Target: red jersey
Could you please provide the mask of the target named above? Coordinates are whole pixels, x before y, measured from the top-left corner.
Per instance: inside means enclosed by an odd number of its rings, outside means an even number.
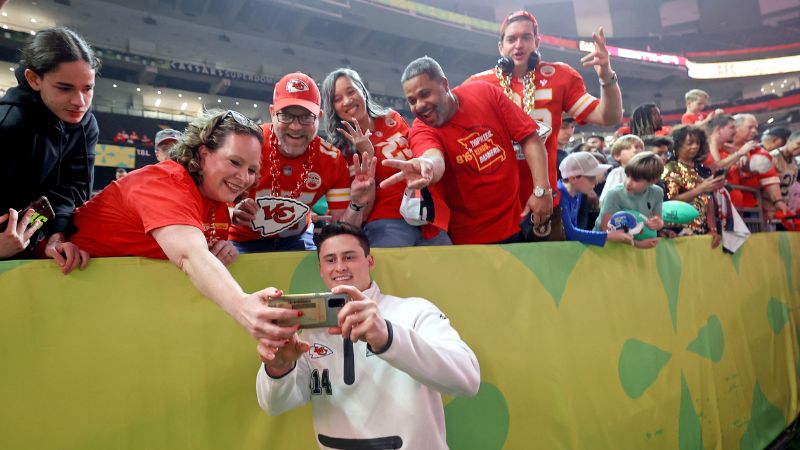
[[[446,170],[438,185],[451,211],[449,233],[454,244],[477,244],[497,242],[509,238],[519,231],[522,208],[519,201],[519,175],[512,140],[519,142],[537,131],[537,124],[505,96],[501,90],[485,83],[473,83],[453,88],[453,93],[457,95],[460,106],[454,116],[440,128],[433,128],[416,119],[410,133],[411,146],[415,156],[421,156],[427,149],[436,148],[443,152]]]
[[[672,130],[672,126],[662,126],[662,129],[655,131],[654,136],[666,136],[670,134]],[[616,130],[616,134],[620,136],[631,134],[631,128],[628,126],[622,126]]]
[[[700,112],[698,113],[684,113],[681,119],[681,124],[686,125],[692,125],[698,122],[703,120],[707,117],[709,113],[705,112]]]
[[[773,164],[766,172],[762,173],[752,172],[743,168],[738,170],[740,184],[749,187],[760,190],[767,186],[780,184],[780,179]],[[740,200],[732,198],[733,205],[740,208],[747,208],[756,207],[758,204],[756,197],[750,192],[746,192],[742,191]],[[756,156],[768,158],[771,162],[772,158],[762,147],[755,147],[757,148],[749,153],[748,165],[752,157]]]
[[[557,157],[558,144],[557,139],[562,122],[562,112],[566,112],[580,124],[585,123],[585,119],[599,105],[599,100],[586,92],[586,87],[580,74],[567,64],[561,63],[540,62],[535,71],[534,110],[530,112],[531,117],[551,127],[552,130],[545,143],[548,157],[548,166],[549,182],[555,196],[553,202],[555,207],[559,202],[559,192],[556,188],[558,176]],[[520,177],[520,190],[519,195],[520,203],[524,206],[533,191],[533,183],[530,170],[524,157],[519,150],[516,155]],[[494,68],[468,77],[464,84],[476,81],[483,81],[500,87],[500,83]],[[511,80],[512,100],[518,107],[523,108],[523,81],[513,76]]]
[[[213,228],[228,227],[227,209],[226,204],[212,201],[201,195],[195,183],[186,169],[175,161],[165,161],[133,171],[123,178],[114,181],[88,202],[75,211],[74,222],[79,231],[69,239],[93,257],[128,256],[139,256],[166,259],[166,255],[151,234],[152,230],[171,225],[189,225],[202,230],[210,242]],[[213,233],[215,237],[222,238],[218,233]],[[221,216],[220,211],[226,212]],[[225,224],[217,225],[221,221]]]
[[[383,160],[392,159],[404,161],[414,157],[408,143],[408,134],[409,128],[402,116],[395,111],[391,111],[389,116],[374,118],[374,131],[369,138],[373,145],[378,162],[376,170],[376,186],[399,171],[396,169],[382,165]],[[380,219],[395,219],[402,218],[399,211],[405,187],[404,183],[398,183],[385,189],[376,187],[374,206],[365,223]]]
[[[264,140],[262,148],[260,177],[257,185],[248,192],[247,196],[256,200],[260,207],[252,224],[248,227],[230,226],[229,238],[234,241],[248,241],[268,237],[297,235],[305,230],[310,220],[309,210],[324,194],[331,210],[345,209],[349,205],[351,181],[346,160],[338,149],[322,139],[315,137],[306,153],[296,158],[288,158],[271,145],[272,130],[271,123],[262,125]],[[277,195],[273,195],[273,172],[278,174],[276,186]],[[295,199],[293,191],[299,192]]]

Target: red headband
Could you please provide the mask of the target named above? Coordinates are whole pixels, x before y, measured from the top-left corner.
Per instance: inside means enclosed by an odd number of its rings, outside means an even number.
[[[514,19],[521,17],[523,17],[532,22],[534,26],[534,33],[538,35],[538,23],[535,17],[530,13],[524,10],[518,10],[520,11],[513,12],[506,17],[501,26],[501,37],[503,36],[506,28],[509,22]]]

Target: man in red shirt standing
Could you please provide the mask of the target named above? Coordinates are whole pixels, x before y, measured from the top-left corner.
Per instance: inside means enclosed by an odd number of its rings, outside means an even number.
[[[276,85],[270,111],[273,123],[262,125],[264,139],[262,148],[260,177],[256,186],[249,191],[248,198],[235,205],[229,238],[241,253],[252,252],[301,250],[314,250],[310,221],[310,209],[322,196],[326,197],[331,217],[360,227],[363,220],[363,210],[374,198],[376,158],[366,158],[362,161],[354,154],[354,177],[350,176],[347,163],[340,150],[317,136],[320,113],[320,92],[314,80],[301,72],[285,75]]]
[[[497,88],[485,83],[473,83],[450,90],[448,81],[438,63],[427,56],[411,62],[404,71],[402,79],[404,93],[412,111],[416,117],[409,135],[410,144],[415,158],[407,161],[385,160],[382,164],[402,170],[381,183],[382,188],[404,180],[409,188],[418,189],[438,182],[445,201],[451,209],[449,232],[453,244],[480,244],[514,242],[520,241],[519,219],[532,212],[534,221],[539,224],[552,214],[551,186],[548,180],[546,152],[538,132],[546,127],[532,120]],[[519,176],[512,141],[519,142],[528,165],[529,175],[537,187],[520,194]],[[527,200],[523,204],[518,199],[522,196]]]
[[[767,201],[776,202],[776,207],[784,212],[788,212],[786,204],[781,200],[780,185],[780,180],[772,162],[772,156],[754,141],[758,131],[758,120],[751,114],[738,114],[733,116],[735,131],[733,138],[733,148],[744,154],[749,154],[747,158],[740,163],[739,172],[739,183],[747,187],[761,190],[762,196]],[[750,208],[758,206],[757,198],[751,192],[741,191],[741,196],[731,196],[734,204],[737,208]]]
[[[593,66],[597,73],[601,88],[601,95],[599,100],[586,92],[586,87],[580,74],[567,64],[540,61],[538,51],[540,43],[538,23],[532,13],[522,10],[511,14],[503,21],[498,49],[502,57],[497,67],[471,76],[464,84],[480,80],[502,87],[506,96],[533,118],[551,128],[552,132],[546,140],[550,186],[555,186],[557,179],[557,138],[562,122],[562,111],[575,119],[579,124],[588,123],[606,126],[618,124],[622,119],[622,101],[616,73],[611,69],[603,28],[592,34],[596,49],[580,60],[585,67]],[[552,220],[534,228],[534,233],[529,236],[530,240],[565,240],[560,218],[558,191],[554,190],[554,212]],[[520,201],[524,206],[528,193],[534,188],[521,147],[515,146],[520,178]]]

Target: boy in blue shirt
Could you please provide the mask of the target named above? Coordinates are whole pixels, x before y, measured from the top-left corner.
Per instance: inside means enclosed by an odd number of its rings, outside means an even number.
[[[661,230],[664,226],[662,218],[663,189],[655,184],[659,181],[665,165],[658,155],[648,151],[640,153],[631,158],[625,167],[626,181],[622,184],[616,186],[611,189],[601,204],[601,209],[595,225],[595,230],[607,230],[609,220],[614,213],[627,210],[635,210],[647,218],[645,226],[655,231]],[[656,238],[637,241],[633,244],[640,248],[651,248],[656,246],[658,242]]]
[[[558,188],[561,194],[560,204],[563,224],[567,240],[580,242],[586,244],[601,246],[605,245],[606,240],[624,242],[632,244],[633,240],[632,236],[622,230],[617,230],[609,232],[586,230],[577,227],[577,213],[585,194],[592,190],[597,182],[597,178],[602,175],[612,167],[607,164],[600,164],[589,152],[577,152],[569,155],[563,160],[559,166],[563,179],[558,181]]]

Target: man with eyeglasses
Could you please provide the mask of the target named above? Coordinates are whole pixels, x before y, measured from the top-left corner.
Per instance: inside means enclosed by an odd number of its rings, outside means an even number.
[[[295,72],[285,76],[276,84],[270,112],[273,123],[262,125],[264,136],[259,183],[248,193],[248,198],[235,205],[229,237],[240,252],[315,250],[310,216],[311,208],[321,197],[325,196],[333,219],[361,226],[364,208],[374,199],[376,158],[354,156],[354,174],[350,176],[347,161],[338,149],[317,136],[320,111],[320,93],[315,81],[303,73]]]

